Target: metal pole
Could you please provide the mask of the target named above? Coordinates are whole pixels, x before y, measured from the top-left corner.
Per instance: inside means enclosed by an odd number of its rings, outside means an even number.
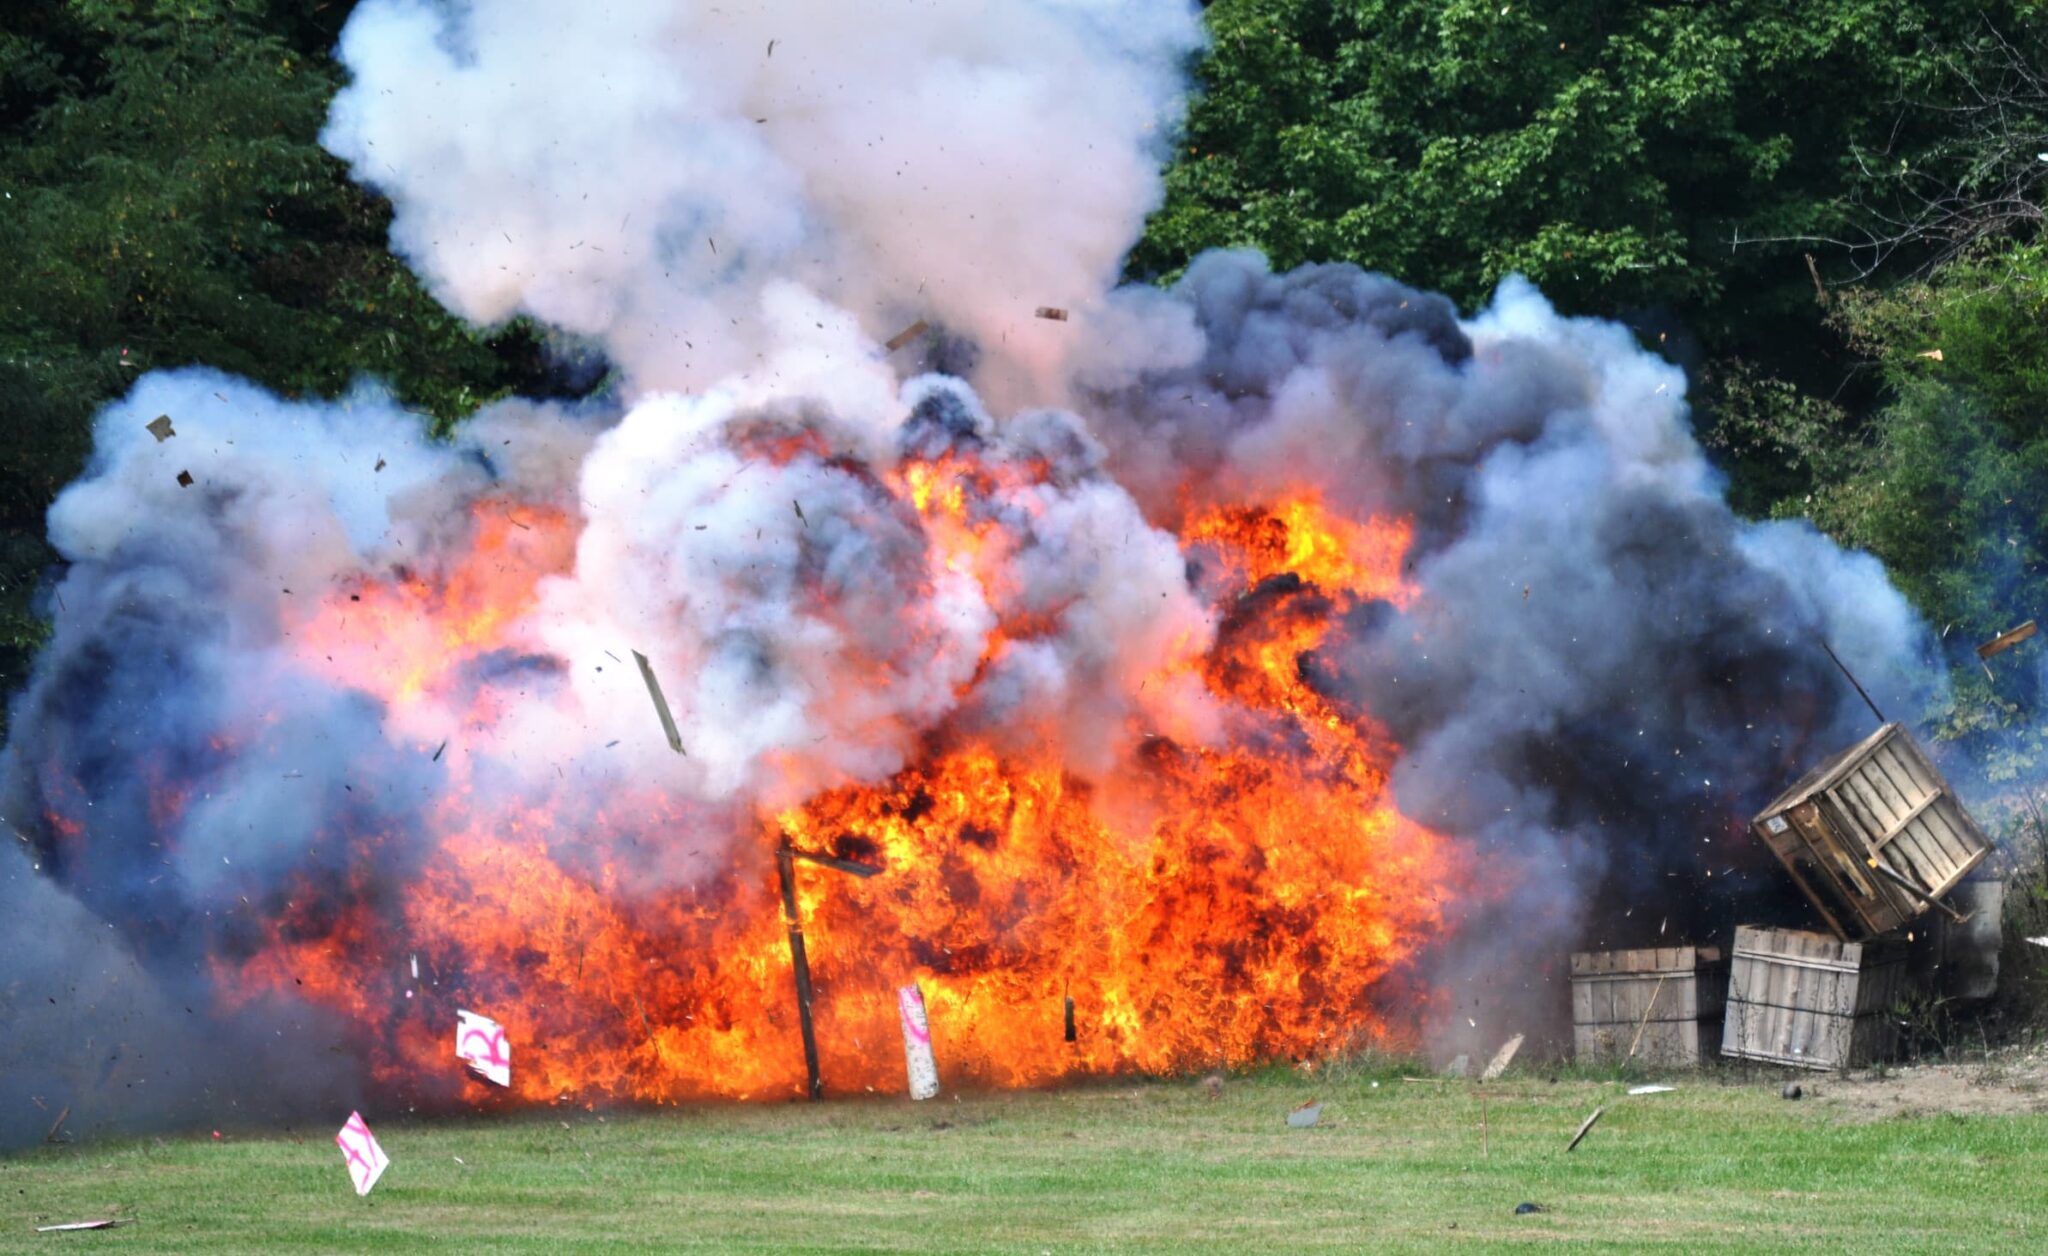
[[[1835,653],[1825,639],[1821,639],[1820,644],[1872,711],[1881,724],[1885,723],[1885,718],[1874,702],[1859,682]]]
[[[786,835],[777,850],[776,861],[795,979],[801,1034],[807,1072],[809,1098],[814,1101],[822,1098],[822,1081],[812,1016],[813,990],[796,898],[793,865],[794,853]]]

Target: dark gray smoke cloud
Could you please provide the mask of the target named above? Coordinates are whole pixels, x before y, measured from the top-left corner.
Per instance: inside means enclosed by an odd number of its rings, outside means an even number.
[[[1164,517],[1185,507],[1180,484],[1214,500],[1261,499],[1306,482],[1354,515],[1412,515],[1417,527],[1409,574],[1419,594],[1406,609],[1376,603],[1351,616],[1340,644],[1307,664],[1320,688],[1379,720],[1404,749],[1392,782],[1403,812],[1473,842],[1505,893],[1438,958],[1442,976],[1513,989],[1572,946],[1654,945],[1725,938],[1740,912],[1800,912],[1789,886],[1742,829],[1746,819],[1813,762],[1869,732],[1874,718],[1821,649],[1828,641],[1890,714],[1919,712],[1941,675],[1932,637],[1871,556],[1844,551],[1803,523],[1740,521],[1690,432],[1680,371],[1637,347],[1624,327],[1558,316],[1526,283],[1506,283],[1491,309],[1462,324],[1447,301],[1343,265],[1271,275],[1255,255],[1213,254],[1198,261],[1168,298],[1133,293],[1130,316],[1154,327],[1168,364],[1128,374],[1143,355],[1094,366],[1081,381],[1114,470]],[[1517,1000],[1489,995],[1495,1020],[1557,1022],[1556,991]]]

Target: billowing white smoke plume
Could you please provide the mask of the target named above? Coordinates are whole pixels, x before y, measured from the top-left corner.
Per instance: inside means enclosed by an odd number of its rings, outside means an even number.
[[[1688,431],[1680,375],[1608,325],[1560,318],[1520,283],[1467,323],[1444,300],[1344,266],[1274,276],[1252,255],[1211,255],[1169,291],[1109,288],[1149,208],[1198,21],[1184,4],[744,5],[364,1],[341,45],[354,82],[336,101],[327,142],[396,204],[393,243],[451,308],[480,323],[525,313],[600,343],[620,372],[612,401],[582,409],[505,402],[438,442],[371,386],[337,404],[285,403],[208,371],[153,374],[99,418],[94,463],[51,512],[51,538],[71,566],[52,596],[56,633],[13,709],[0,812],[23,839],[0,884],[0,909],[47,926],[47,945],[0,958],[0,1051],[33,1061],[5,1078],[77,1097],[82,1123],[189,1116],[208,1078],[113,1096],[66,1063],[85,1037],[168,1044],[187,1018],[333,1064],[332,1035],[297,1008],[217,1006],[209,966],[259,946],[267,923],[310,884],[386,908],[427,853],[437,812],[466,793],[550,806],[562,862],[575,865],[580,821],[652,783],[674,806],[604,857],[629,894],[699,882],[762,814],[838,784],[886,778],[947,728],[1032,754],[1054,738],[1077,776],[1102,771],[1147,736],[1213,743],[1233,725],[1191,675],[1225,615],[1171,532],[1188,510],[1313,490],[1342,514],[1414,518],[1413,604],[1362,606],[1302,672],[1334,699],[1383,722],[1404,748],[1394,788],[1410,816],[1477,845],[1508,892],[1488,927],[1459,933],[1439,970],[1461,978],[1520,948],[1574,941],[1593,896],[1693,893],[1751,806],[1856,732],[1863,716],[1817,644],[1823,638],[1902,714],[1926,635],[1876,566],[1795,525],[1738,522]],[[393,700],[351,682],[406,652],[409,626],[365,615],[328,647],[320,607],[353,588],[447,577],[511,509],[560,513],[572,550],[484,651],[450,644],[451,671]],[[989,471],[962,507],[1012,578],[991,589],[955,567],[903,495],[902,467],[958,457]],[[101,1022],[55,1032],[25,993],[88,992]],[[661,678],[685,751],[670,752],[628,651],[644,652]],[[892,355],[878,342],[918,317],[938,330]],[[237,1069],[248,1092],[281,1093],[280,1072]],[[119,942],[60,944],[95,919]],[[375,868],[356,862],[359,834],[380,834]],[[146,956],[125,994],[103,975]],[[1074,309],[1069,323],[1032,318],[1039,304]]]
[[[365,0],[351,17],[340,51],[355,80],[336,100],[325,142],[396,204],[393,244],[452,310],[485,324],[522,312],[600,341],[639,389],[697,387],[746,372],[761,377],[790,329],[761,326],[757,296],[768,284],[795,282],[841,307],[878,340],[922,315],[978,342],[1013,368],[1041,375],[1061,344],[1058,332],[1031,319],[1033,307],[1092,303],[1108,288],[1160,191],[1159,169],[1179,113],[1187,59],[1202,39],[1194,8],[1183,3],[1097,4],[1082,0],[1001,0],[972,4],[709,3],[704,0],[621,0],[595,12],[578,0]]]

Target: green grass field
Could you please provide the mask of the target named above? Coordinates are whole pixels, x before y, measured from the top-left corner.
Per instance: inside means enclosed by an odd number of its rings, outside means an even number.
[[[1047,1093],[973,1095],[913,1105],[903,1099],[629,1112],[548,1111],[506,1119],[413,1119],[367,1112],[394,1164],[368,1200],[353,1195],[329,1127],[55,1145],[0,1158],[0,1249],[144,1251],[447,1251],[970,1252],[975,1253],[1420,1251],[1566,1241],[1606,1250],[2023,1251],[2048,1249],[2048,1116],[1944,1116],[1870,1121],[1831,1099],[1829,1078],[1808,1081],[1821,1095],[1798,1104],[1779,1099],[1777,1081],[1679,1076],[1677,1093],[1627,1098],[1624,1083],[1520,1076],[1489,1084],[1408,1082],[1363,1070],[1311,1079],[1279,1070],[1226,1083],[1218,1099],[1186,1081],[1104,1084]],[[34,1234],[34,1225],[114,1214],[135,1224],[90,1234]],[[1285,1112],[1311,1096],[1327,1102],[1320,1128],[1288,1129]],[[1586,1113],[1603,1103],[1607,1113],[1575,1153],[1563,1147]],[[1523,1200],[1549,1211],[1515,1216]]]

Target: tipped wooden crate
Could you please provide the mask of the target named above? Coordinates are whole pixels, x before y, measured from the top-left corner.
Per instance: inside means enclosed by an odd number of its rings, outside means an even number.
[[[1823,1070],[1862,1067],[1894,1055],[1900,1027],[1892,1009],[1907,989],[1904,947],[1894,942],[1848,942],[1822,933],[1743,926],[1736,929],[1721,1051],[1724,1056]]]
[[[1660,1065],[1697,1065],[1712,1055],[1721,1038],[1727,964],[1719,947],[1685,947],[1573,953],[1571,963],[1575,1055],[1581,1060],[1633,1058]]]
[[[1897,723],[1890,723],[1859,744],[1828,759],[1753,819],[1752,829],[1774,853],[1829,926],[1844,939],[1857,940],[1883,935],[1921,916],[1933,902],[1955,889],[1988,854],[1992,846],[1921,750]]]

